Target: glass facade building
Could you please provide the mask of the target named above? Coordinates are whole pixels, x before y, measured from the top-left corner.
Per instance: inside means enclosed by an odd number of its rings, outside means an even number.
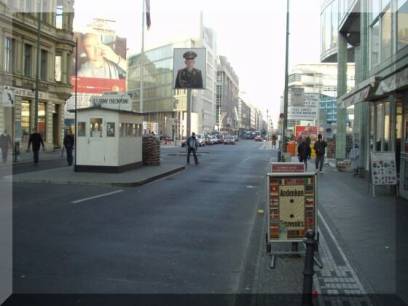
[[[322,18],[331,11],[334,18],[338,17],[337,39],[337,46],[331,50],[335,54],[327,52],[325,33],[327,34],[327,22],[322,23],[322,60],[330,61],[335,57],[338,63],[339,76],[338,83],[339,90],[338,99],[337,121],[344,121],[350,112],[353,111],[353,123],[351,127],[352,141],[360,145],[360,167],[370,172],[370,156],[372,152],[389,152],[395,154],[396,164],[400,182],[400,195],[408,199],[408,45],[408,0],[361,0],[359,1],[327,1],[322,8]],[[356,70],[355,74],[356,82],[356,88],[352,90],[347,90],[344,85],[344,79],[347,72],[347,55],[351,51],[354,55]],[[346,136],[349,126],[339,126],[336,137],[336,159],[346,159]],[[337,3],[339,14],[335,14],[335,9],[327,9]]]

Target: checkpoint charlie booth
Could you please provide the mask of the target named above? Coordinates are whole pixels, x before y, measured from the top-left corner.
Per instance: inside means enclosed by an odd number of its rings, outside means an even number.
[[[92,106],[87,108],[82,108],[77,110],[77,150],[76,171],[117,172],[125,171],[142,165],[142,128],[143,116],[138,113],[132,112],[130,100],[127,95],[105,95],[92,98]]]

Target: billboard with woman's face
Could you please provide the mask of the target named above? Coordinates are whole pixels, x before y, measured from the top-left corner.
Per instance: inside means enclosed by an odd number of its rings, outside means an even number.
[[[75,33],[78,43],[78,93],[100,93],[116,91],[117,92],[122,92],[126,91],[126,72],[127,68],[126,55],[126,40],[116,36],[104,36],[103,34],[95,32],[87,33]],[[75,59],[72,71],[75,72]],[[75,78],[71,84],[75,85]]]
[[[206,73],[206,48],[174,48],[174,64],[173,68],[174,76],[174,89],[205,89]]]

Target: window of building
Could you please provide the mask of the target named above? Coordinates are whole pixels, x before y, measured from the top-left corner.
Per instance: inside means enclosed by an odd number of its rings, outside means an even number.
[[[28,77],[31,77],[32,75],[32,46],[29,44],[25,44],[24,47],[24,75]]]
[[[41,66],[40,72],[41,72],[40,76],[41,80],[47,80],[48,64],[48,52],[45,50],[41,50]]]
[[[115,123],[113,122],[108,122],[107,125],[107,137],[115,137]]]
[[[370,61],[371,69],[373,68],[381,62],[391,57],[392,53],[392,14],[391,9],[390,0],[370,0],[369,5],[371,19],[370,30]]]
[[[90,137],[102,137],[102,125],[103,121],[102,118],[91,118],[90,121]]]
[[[55,25],[57,29],[63,29],[63,5],[62,0],[58,0],[57,3],[56,10]]]
[[[391,39],[392,31],[392,17],[391,10],[388,6],[388,8],[384,13],[381,20],[381,59],[384,60],[388,59],[391,55],[392,51]]]
[[[7,72],[12,73],[14,70],[14,63],[15,59],[14,55],[15,45],[15,40],[9,37],[5,37],[5,41],[4,42],[5,46],[4,55],[4,70]]]
[[[55,58],[55,81],[59,82],[61,81],[62,69],[61,71],[62,65],[62,56],[60,55],[56,55]]]
[[[78,137],[82,137],[86,136],[86,122],[78,122]]]
[[[371,26],[370,31],[370,49],[371,67],[373,67],[379,64],[380,60],[380,29],[379,20],[378,20]]]
[[[398,0],[397,21],[397,49],[399,50],[404,47],[408,45],[408,0]]]

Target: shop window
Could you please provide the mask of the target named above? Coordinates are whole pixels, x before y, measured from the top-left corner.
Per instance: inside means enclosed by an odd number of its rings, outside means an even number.
[[[397,22],[397,46],[398,50],[399,50],[408,45],[408,0],[398,0]]]
[[[102,137],[102,125],[103,121],[102,118],[91,118],[90,121],[90,137]]]
[[[86,136],[86,122],[78,122],[78,137],[82,137]]]
[[[376,105],[376,109],[377,115],[376,113],[377,122],[375,123],[376,125],[376,132],[375,147],[375,151],[379,151],[378,152],[382,151],[382,143],[383,129],[384,109],[384,105],[382,104],[378,104]]]
[[[385,104],[384,102],[384,131],[383,129],[384,136],[383,147],[383,151],[387,151],[391,150],[390,138],[391,136],[390,118],[391,108],[390,102],[386,102]]]
[[[46,140],[46,103],[44,102],[40,102],[38,105],[38,132],[40,133],[44,140]]]
[[[108,122],[107,125],[107,137],[115,137],[115,123],[113,122]]]
[[[21,104],[21,133],[23,141],[23,142],[28,141],[28,138],[30,134],[31,113],[31,101],[22,101]]]

